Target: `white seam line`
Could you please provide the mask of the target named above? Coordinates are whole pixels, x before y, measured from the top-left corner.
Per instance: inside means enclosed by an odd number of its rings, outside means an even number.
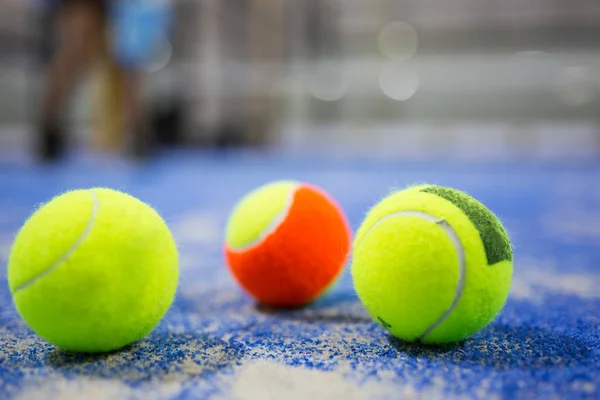
[[[249,250],[263,242],[266,238],[276,231],[276,230],[285,219],[289,213],[295,196],[301,185],[297,185],[288,195],[288,199],[282,212],[275,216],[266,229],[255,239],[249,243],[243,246],[230,249],[235,252],[241,252]]]
[[[88,224],[82,233],[73,244],[56,262],[39,274],[17,287],[14,291],[14,294],[21,290],[25,289],[52,272],[68,259],[79,247],[89,234],[94,224],[98,209],[99,203],[97,196],[93,191],[89,191],[93,199],[93,204],[92,213]]]
[[[455,248],[457,255],[459,267],[459,278],[453,300],[450,306],[439,319],[430,326],[417,340],[421,340],[431,333],[434,329],[447,319],[456,307],[462,296],[465,284],[466,270],[466,259],[464,249],[460,240],[456,232],[446,220],[441,219],[436,222],[445,232],[453,244]]]
[[[442,228],[451,241],[457,253],[459,268],[459,278],[453,300],[449,307],[440,317],[440,318],[427,328],[424,333],[417,338],[417,340],[422,340],[428,335],[448,317],[456,307],[462,296],[465,284],[466,270],[466,261],[464,249],[460,240],[456,232],[449,223],[445,220],[423,212],[407,210],[391,214],[377,221],[363,236],[357,247],[359,247],[366,236],[379,224],[389,219],[401,216],[412,216],[423,219],[436,224]]]

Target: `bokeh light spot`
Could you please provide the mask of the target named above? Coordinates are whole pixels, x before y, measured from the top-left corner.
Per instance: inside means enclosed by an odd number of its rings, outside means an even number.
[[[589,68],[580,66],[575,66],[573,67],[569,67],[564,70],[559,81],[559,93],[560,97],[564,103],[570,106],[582,106],[591,102],[597,97],[598,86],[599,86]]]
[[[390,23],[383,27],[378,36],[377,40],[379,48],[382,54],[392,60],[399,61],[410,59],[416,52],[418,45],[418,36],[416,30],[408,23],[400,21],[396,21]]]
[[[334,101],[339,100],[346,94],[347,86],[341,66],[337,63],[329,62],[321,62],[308,77],[307,88],[311,95],[320,100],[327,101]]]
[[[411,64],[399,62],[389,62],[384,64],[380,72],[379,79],[379,85],[384,94],[394,100],[403,101],[410,99],[417,91],[419,84],[418,74],[416,68]]]

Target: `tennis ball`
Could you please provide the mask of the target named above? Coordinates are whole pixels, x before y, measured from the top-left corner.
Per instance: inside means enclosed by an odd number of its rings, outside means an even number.
[[[420,185],[392,194],[369,211],[358,231],[354,242],[351,272],[357,294],[371,315],[393,335],[403,340],[434,344],[458,342],[474,334],[490,323],[504,306],[510,289],[513,267],[513,255],[507,233],[498,218],[488,209],[472,197],[460,191],[438,186]]]
[[[159,323],[173,301],[178,280],[178,252],[168,227],[155,210],[141,201],[124,193],[104,188],[95,188],[87,190],[75,190],[59,195],[35,211],[16,236],[9,259],[8,282],[18,312],[33,331],[49,342],[65,350],[85,352],[101,352],[119,349],[144,337]]]
[[[230,270],[237,281],[247,292],[262,304],[278,308],[299,307],[307,304],[319,297],[332,285],[343,270],[351,246],[350,229],[346,217],[338,204],[323,190],[310,184],[291,181],[275,181],[257,188],[246,195],[235,206],[227,225],[224,252]]]

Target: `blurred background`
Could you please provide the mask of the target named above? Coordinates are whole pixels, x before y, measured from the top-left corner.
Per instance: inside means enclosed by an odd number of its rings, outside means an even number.
[[[438,0],[426,2],[414,0],[173,0],[173,25],[142,68],[146,75],[143,97],[154,132],[161,146],[194,147],[259,146],[303,152],[309,151],[384,157],[457,157],[464,159],[541,159],[596,160],[600,152],[600,3],[593,0],[546,0],[518,1]],[[4,156],[30,152],[35,133],[43,84],[56,44],[56,17],[48,0],[0,0],[0,154]],[[81,150],[93,148],[94,137],[110,134],[98,125],[115,116],[100,106],[96,89],[110,87],[110,79],[91,71],[82,81],[69,102],[67,120],[74,145]]]

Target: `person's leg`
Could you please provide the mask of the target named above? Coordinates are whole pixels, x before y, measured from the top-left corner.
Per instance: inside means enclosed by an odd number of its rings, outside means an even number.
[[[155,146],[155,135],[147,114],[144,90],[148,58],[155,51],[160,50],[155,46],[160,46],[160,40],[167,39],[171,8],[158,3],[137,3],[127,4],[116,2],[108,4],[111,11],[107,29],[112,31],[109,56],[113,64],[118,71],[120,89],[118,94],[123,113],[124,127],[123,133],[127,134],[128,154],[138,158],[146,158],[151,156]],[[156,18],[153,22],[149,22],[148,16]]]
[[[102,28],[103,15],[101,10],[91,2],[68,0],[63,0],[57,23],[59,32],[59,44],[57,53],[54,58],[46,77],[41,107],[41,131],[38,138],[38,156],[45,160],[53,160],[60,157],[64,149],[64,136],[62,130],[62,118],[68,101],[74,87],[87,67],[96,49],[94,45],[94,39]]]

